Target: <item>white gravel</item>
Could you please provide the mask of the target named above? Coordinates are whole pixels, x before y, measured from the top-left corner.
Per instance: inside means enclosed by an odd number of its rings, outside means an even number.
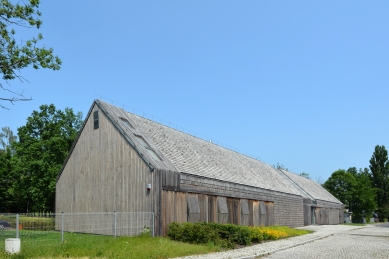
[[[375,225],[368,225],[363,227],[355,226],[333,225],[326,225],[322,226],[310,226],[300,228],[314,230],[314,233],[260,244],[238,249],[204,255],[182,257],[179,259],[231,259],[256,258],[260,256],[265,256],[265,258],[345,258],[389,258],[389,227],[379,227]]]

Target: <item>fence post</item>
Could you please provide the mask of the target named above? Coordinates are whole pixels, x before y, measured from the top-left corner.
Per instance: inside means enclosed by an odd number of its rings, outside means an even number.
[[[154,216],[154,212],[152,212],[152,237],[154,237],[154,221],[155,223],[154,218],[155,220]]]
[[[116,240],[116,234],[117,236],[116,229],[116,211],[114,211],[114,237]]]
[[[19,214],[16,214],[16,238],[19,238]]]
[[[61,240],[63,244],[64,242],[64,212],[62,212],[61,215]]]

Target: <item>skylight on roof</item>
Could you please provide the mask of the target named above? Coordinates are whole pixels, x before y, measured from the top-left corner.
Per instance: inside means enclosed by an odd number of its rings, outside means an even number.
[[[146,148],[149,148],[149,146],[145,141],[143,138],[143,137],[136,135],[134,136],[137,138],[138,142],[140,142],[141,145]]]
[[[119,117],[122,122],[126,127],[133,128],[134,129],[133,125],[126,119],[121,117]]]
[[[153,159],[157,161],[161,161],[161,160],[157,154],[151,149],[146,148],[147,152],[149,153],[152,158],[153,156]]]
[[[162,161],[162,160],[154,151],[148,144],[144,139],[143,137],[136,135],[135,136],[140,144],[142,145],[153,159],[157,161]]]

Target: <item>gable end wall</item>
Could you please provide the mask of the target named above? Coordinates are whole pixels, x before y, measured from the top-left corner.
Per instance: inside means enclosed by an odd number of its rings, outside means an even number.
[[[65,166],[56,184],[56,213],[67,212],[111,212],[115,211],[126,212],[153,212],[153,190],[147,191],[147,184],[154,186],[153,174],[148,166],[122,136],[102,111],[95,104]],[[93,112],[99,109],[99,129],[93,129]]]

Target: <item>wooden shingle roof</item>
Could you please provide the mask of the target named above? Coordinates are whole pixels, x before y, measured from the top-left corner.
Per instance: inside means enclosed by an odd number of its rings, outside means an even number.
[[[282,172],[263,162],[228,149],[209,142],[188,134],[131,113],[126,112],[122,109],[102,101],[95,101],[101,108],[106,111],[108,115],[129,141],[132,141],[138,150],[150,164],[157,168],[171,170],[224,181],[266,189],[295,195],[306,196],[297,189],[294,183],[286,179]],[[150,156],[138,141],[136,137],[142,136],[162,161],[159,161]],[[133,127],[129,127],[120,122],[120,118],[124,118],[128,120]]]
[[[325,189],[317,183],[314,181],[287,171],[285,170],[280,169],[280,171],[281,171],[286,175],[306,192],[316,200],[328,201],[329,202],[337,203],[341,204],[341,202]]]

